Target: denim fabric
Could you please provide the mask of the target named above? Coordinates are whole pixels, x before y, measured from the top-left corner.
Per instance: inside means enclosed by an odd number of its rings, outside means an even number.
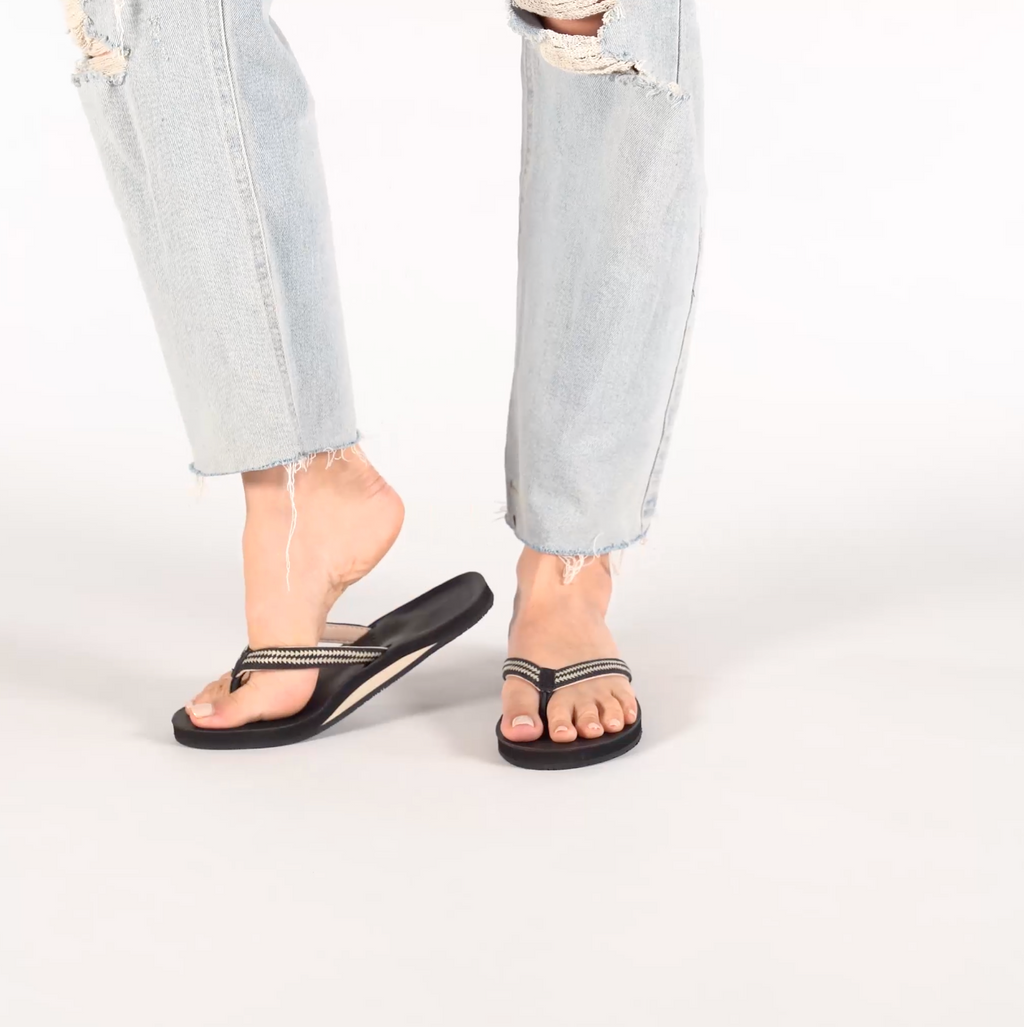
[[[199,474],[220,474],[290,462],[303,455],[350,445],[357,437],[325,183],[319,155],[312,100],[297,63],[260,0],[129,0],[118,9],[117,0],[84,0],[93,34],[129,50],[123,82],[81,70],[76,80],[130,238],[154,315]]]
[[[692,0],[524,0],[510,11],[511,23],[523,37],[524,120],[517,345],[507,444],[508,521],[522,541],[537,549],[572,556],[620,549],[645,533],[652,514],[686,354],[700,244],[703,201],[700,60]],[[75,78],[137,260],[200,474],[220,474],[292,463],[309,454],[344,448],[358,439],[325,188],[310,94],[292,54],[269,14],[270,0],[64,0],[70,28],[83,53]],[[543,28],[537,13],[576,18],[580,13],[605,12],[599,38],[562,36]]]
[[[512,6],[512,23],[523,35],[524,126],[517,354],[506,449],[508,523],[531,547],[564,555],[605,552],[627,546],[645,535],[655,506],[670,429],[678,399],[691,317],[701,235],[703,202],[701,76],[698,38],[691,0],[619,0],[608,10],[594,47],[614,58],[612,73],[578,74],[550,64],[548,41],[560,42],[533,14]],[[521,0],[521,5],[547,12],[553,0]]]

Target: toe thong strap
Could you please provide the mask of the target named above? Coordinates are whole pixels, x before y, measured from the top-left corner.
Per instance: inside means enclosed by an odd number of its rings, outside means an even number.
[[[509,658],[504,663],[502,673],[503,680],[514,675],[531,683],[540,693],[540,716],[546,722],[546,712],[550,696],[560,688],[590,679],[619,674],[632,682],[632,676],[628,666],[624,661],[614,658],[591,660],[570,665],[557,670],[541,667],[527,660],[519,658]]]
[[[554,672],[554,683],[555,689],[589,679],[612,675],[621,675],[631,682],[632,676],[628,666],[624,661],[616,658],[608,658],[581,662],[560,669]]]
[[[556,670],[541,667],[527,660],[519,658],[509,658],[504,662],[502,674],[503,680],[513,675],[527,680],[542,692],[552,692],[562,687],[590,679],[612,675],[620,675],[631,681],[632,675],[626,662],[616,658],[598,659],[573,664]]]
[[[373,646],[359,646],[344,644],[324,644],[311,647],[277,647],[254,650],[247,648],[243,651],[232,672],[231,691],[235,691],[243,683],[242,678],[247,672],[266,670],[299,669],[369,664],[386,652],[386,648]]]

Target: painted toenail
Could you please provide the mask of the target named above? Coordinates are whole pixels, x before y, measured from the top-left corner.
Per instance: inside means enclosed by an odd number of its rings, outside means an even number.
[[[192,706],[189,712],[194,716],[198,718],[204,718],[213,714],[214,710],[212,704],[208,703],[200,703]]]
[[[532,717],[525,715],[519,715],[512,720],[512,727],[525,726],[534,727],[534,721]]]
[[[609,728],[620,728],[623,724],[617,719],[613,719],[608,722]]]

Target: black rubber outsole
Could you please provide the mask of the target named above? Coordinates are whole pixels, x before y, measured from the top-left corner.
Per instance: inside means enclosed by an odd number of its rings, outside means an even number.
[[[606,734],[594,739],[578,738],[572,742],[557,743],[545,736],[533,742],[513,742],[505,738],[501,731],[501,719],[497,722],[496,730],[499,754],[509,763],[523,769],[547,771],[578,769],[599,764],[620,757],[634,748],[640,741],[642,734],[641,710],[638,705],[636,721],[619,732]]]
[[[307,719],[303,710],[291,718],[226,729],[201,729],[194,726],[184,709],[177,710],[172,720],[175,739],[180,744],[193,749],[223,750],[269,748],[306,741],[334,727],[387,688],[413,670],[440,649],[459,637],[481,620],[493,606],[494,597],[481,576],[473,575],[482,587],[479,598],[441,631],[421,638],[429,647],[421,656],[334,718],[326,722]],[[392,662],[396,662],[410,646],[402,646]],[[376,670],[386,670],[386,665]]]

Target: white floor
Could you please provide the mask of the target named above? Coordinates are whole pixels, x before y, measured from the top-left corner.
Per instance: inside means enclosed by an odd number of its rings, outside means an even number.
[[[346,620],[373,616],[450,574],[476,567],[490,578],[499,602],[483,625],[326,737],[283,751],[213,754],[176,747],[169,714],[241,648],[238,482],[209,481],[200,497],[184,469],[189,455],[134,273],[66,74],[73,55],[56,6],[24,5],[4,17],[22,43],[0,71],[3,116],[0,431],[0,1019],[13,1026],[512,1025],[1014,1027],[1024,1021],[1024,813],[1024,227],[1019,4],[991,1],[970,6],[872,0],[857,5],[704,3],[712,214],[697,338],[659,520],[649,544],[623,561],[613,619],[645,704],[645,742],[628,758],[582,774],[532,775],[501,764],[492,737],[515,544],[500,521],[502,428],[512,341],[518,98],[515,48],[495,4],[408,5],[408,32],[395,32],[381,69],[374,11],[310,0],[278,0],[277,11],[316,91],[335,208],[351,344],[369,450],[408,501],[408,529],[381,569],[338,607]]]

